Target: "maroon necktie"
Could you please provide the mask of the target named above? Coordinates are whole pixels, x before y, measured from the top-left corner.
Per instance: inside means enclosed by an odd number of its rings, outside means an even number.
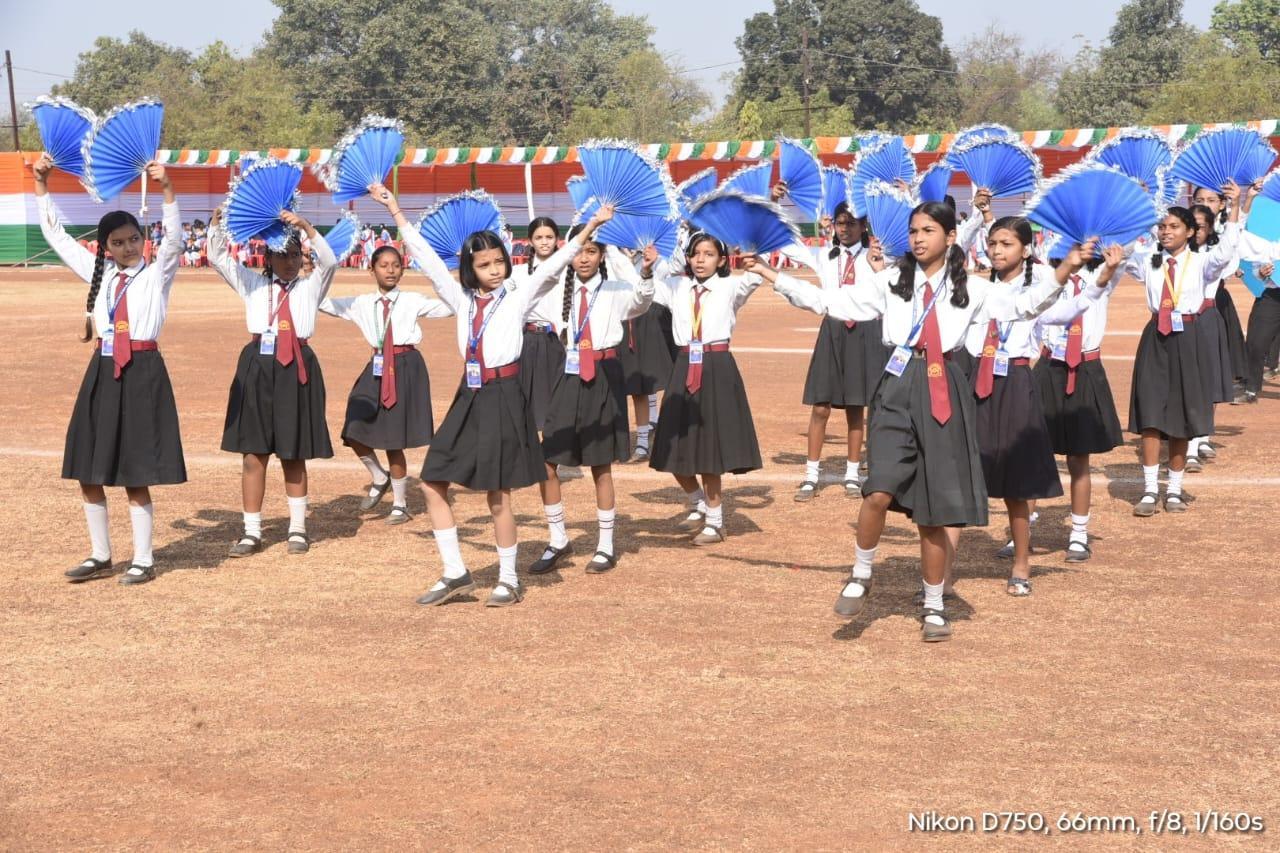
[[[989,322],[977,370],[975,389],[976,394],[979,399],[986,399],[992,394],[994,385],[994,360],[999,340],[998,325],[994,319]]]
[[[578,338],[579,366],[579,375],[582,382],[590,382],[595,378],[596,370],[595,360],[593,356],[593,348],[589,314],[589,305],[586,286],[580,286],[580,299],[578,321],[581,327],[581,333]]]
[[[482,369],[485,365],[483,350],[483,343],[480,334],[483,323],[485,310],[493,296],[476,296],[475,301],[475,310],[471,326],[471,337],[476,341],[475,348],[472,353],[472,358],[479,363]]]
[[[394,338],[393,329],[389,319],[391,307],[391,301],[386,297],[382,297],[380,301],[382,305],[382,319],[384,331],[384,335],[381,353],[382,357],[382,373],[380,385],[380,400],[384,408],[390,409],[397,404],[397,395],[394,371]]]
[[[1083,312],[1068,327],[1065,360],[1067,369],[1066,395],[1072,395],[1075,389],[1077,369],[1082,360]],[[1079,296],[1081,289],[1081,280],[1078,275],[1074,275],[1070,277],[1074,285],[1074,295]]]
[[[275,282],[281,289],[280,303],[277,309],[277,321],[278,339],[276,345],[276,358],[279,364],[286,367],[297,359],[297,374],[299,383],[304,385],[309,381],[301,350],[301,345],[296,333],[289,303],[289,288],[283,280],[276,279]]]
[[[850,249],[846,255],[846,260],[841,279],[841,286],[853,286],[856,282],[856,265],[854,253]],[[845,325],[847,329],[853,329],[856,325],[856,321],[845,321]]]
[[[125,367],[131,362],[132,354],[130,327],[127,297],[127,284],[129,277],[127,273],[120,272],[117,284],[117,303],[113,321],[113,350],[114,378],[119,380]]]
[[[1173,297],[1170,287],[1176,274],[1176,262],[1171,256],[1167,262],[1167,270],[1162,288],[1161,300],[1158,315],[1158,329],[1159,333],[1166,336],[1172,333],[1172,315],[1174,307]]]
[[[945,425],[951,417],[952,411],[948,382],[944,362],[939,325],[936,310],[930,310],[925,319],[922,336],[925,347],[927,376],[932,416],[940,424]],[[933,288],[926,282],[924,296],[926,306],[933,301]]]

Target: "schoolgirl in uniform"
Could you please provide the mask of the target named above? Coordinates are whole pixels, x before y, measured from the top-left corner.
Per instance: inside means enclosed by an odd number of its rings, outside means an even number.
[[[551,289],[582,246],[612,214],[612,207],[603,206],[578,235],[541,264],[521,286],[513,282],[511,261],[500,235],[488,231],[471,234],[462,247],[458,282],[432,248],[410,224],[389,190],[379,183],[369,187],[371,198],[389,208],[414,259],[420,264],[440,299],[456,314],[458,347],[465,361],[464,374],[448,412],[429,449],[421,475],[435,537],[444,564],[443,577],[417,600],[423,605],[439,605],[476,587],[462,560],[454,517],[447,497],[450,483],[485,491],[494,520],[499,564],[499,580],[486,602],[489,607],[517,605],[525,595],[516,570],[517,540],[510,492],[546,479],[545,466],[531,407],[527,405],[519,378],[523,331],[533,304]]]
[[[300,275],[304,260],[300,235],[294,232],[281,252],[267,250],[265,267],[259,274],[238,264],[228,251],[228,236],[217,209],[210,223],[208,250],[209,262],[244,301],[247,328],[253,339],[242,348],[229,394],[221,449],[243,455],[242,486],[244,534],[230,549],[230,557],[246,557],[262,550],[261,511],[265,494],[267,465],[272,454],[279,458],[284,476],[290,518],[287,537],[287,554],[306,554],[311,544],[306,529],[308,480],[305,460],[333,456],[325,415],[325,387],[320,365],[308,342],[314,332],[318,306],[326,297],[338,264],[330,246],[305,219],[290,211],[283,212],[280,219],[309,239],[315,253],[315,270],[308,276]]]
[[[422,337],[418,319],[452,317],[452,311],[443,302],[399,288],[404,271],[403,257],[394,246],[384,245],[374,250],[370,268],[378,290],[353,297],[324,299],[318,310],[356,324],[374,352],[349,393],[342,438],[370,472],[372,483],[360,506],[363,511],[373,509],[390,487],[393,494],[392,507],[386,521],[394,526],[411,520],[407,508],[407,464],[404,449],[429,445],[434,431],[429,375],[423,358],[417,347]],[[385,449],[389,470],[383,470],[374,450]]]
[[[615,498],[611,465],[629,459],[630,445],[627,415],[627,385],[620,356],[625,324],[648,309],[654,295],[653,266],[658,256],[652,247],[646,250],[646,266],[641,276],[629,275],[634,269],[628,259],[616,254],[607,265],[604,260],[605,248],[597,242],[585,242],[565,274],[564,288],[571,302],[566,324],[568,348],[564,375],[553,396],[542,443],[547,479],[539,484],[550,536],[542,556],[529,569],[531,574],[551,573],[572,549],[567,534],[557,465],[590,467],[595,486],[599,535],[595,553],[585,570],[594,574],[607,572],[618,564],[613,541]],[[571,240],[585,229],[580,224],[569,231]]]
[[[563,285],[558,278],[556,284],[532,305],[525,325],[520,365],[520,382],[529,405],[533,410],[535,425],[539,432],[543,431],[553,393],[564,375],[565,348],[561,338],[561,312],[567,301]],[[532,277],[537,269],[555,253],[559,242],[559,229],[554,220],[548,217],[537,217],[530,222],[528,229],[530,252],[527,262],[514,268],[512,277],[518,286],[524,286]]]
[[[729,345],[739,311],[761,283],[757,275],[730,275],[728,247],[706,232],[694,232],[685,248],[686,266],[664,283],[670,290],[674,340],[680,349],[663,396],[650,459],[652,469],[671,473],[689,498],[692,511],[679,526],[696,534],[692,541],[696,546],[723,542],[722,474],[743,473],[761,468],[760,452],[743,382]]]
[[[1091,557],[1088,529],[1091,501],[1090,454],[1107,453],[1124,442],[1113,395],[1101,357],[1101,345],[1105,332],[1109,300],[1118,281],[1109,276],[1099,288],[1099,269],[1105,262],[1112,271],[1123,261],[1123,250],[1115,245],[1105,248],[1102,257],[1094,258],[1094,246],[1049,248],[1050,266],[1067,265],[1072,271],[1061,297],[1037,319],[1037,335],[1041,344],[1040,356],[1032,372],[1045,415],[1054,454],[1065,456],[1071,484],[1071,526],[1065,560],[1076,564]],[[1082,310],[1080,296],[1087,297]],[[1053,257],[1060,251],[1064,257]]]
[[[863,498],[857,526],[856,563],[836,603],[836,613],[851,618],[863,610],[871,585],[872,565],[889,509],[905,513],[919,527],[923,583],[922,638],[930,642],[950,639],[952,627],[944,612],[944,579],[951,546],[945,528],[987,524],[987,496],[978,444],[976,403],[971,384],[949,354],[959,346],[970,324],[1032,318],[1059,296],[1056,289],[1044,294],[1040,288],[1007,288],[966,275],[964,251],[957,245],[955,210],[940,202],[917,205],[910,220],[910,252],[895,267],[873,276],[868,286],[829,291],[803,284],[750,258],[743,265],[772,281],[777,292],[794,305],[818,314],[862,322],[881,317],[885,343],[895,347],[872,401],[868,442],[869,475],[863,485]]]
[[[1227,286],[1230,279],[1234,278],[1239,268],[1238,258],[1236,263],[1229,265],[1220,282],[1214,297],[1215,303],[1224,325],[1232,378],[1238,385],[1242,385],[1247,368],[1246,345],[1244,331],[1231,293]],[[1193,195],[1193,214],[1196,206],[1204,206],[1212,215],[1212,227],[1215,232],[1220,232],[1226,220],[1227,213],[1222,195],[1208,188],[1198,187]],[[1246,189],[1239,222],[1241,229],[1245,226],[1252,199],[1256,193]],[[1202,247],[1209,244],[1201,242]]]
[[[1145,491],[1133,510],[1135,516],[1150,517],[1157,511],[1160,443],[1169,440],[1169,476],[1164,507],[1167,512],[1183,512],[1188,508],[1181,491],[1189,438],[1212,435],[1214,393],[1220,378],[1218,361],[1208,359],[1201,316],[1206,294],[1233,260],[1239,237],[1239,206],[1233,203],[1220,242],[1205,253],[1196,251],[1196,221],[1185,207],[1171,206],[1157,227],[1157,244],[1131,255],[1122,269],[1144,283],[1151,319],[1142,333],[1135,360],[1128,430],[1141,435],[1141,456]],[[1231,181],[1222,192],[1229,203],[1239,198],[1239,188]]]
[[[129,586],[155,579],[152,538],[154,511],[149,486],[185,483],[186,473],[172,386],[156,341],[166,318],[167,302],[182,254],[181,217],[173,187],[162,165],[152,162],[146,166],[148,178],[163,187],[163,237],[153,264],[143,260],[144,234],[136,218],[123,210],[105,214],[98,223],[96,255],[68,235],[47,188],[47,177],[54,164],[45,153],[33,167],[42,235],[71,271],[89,284],[82,341],[88,342],[97,328],[98,340],[80,387],[66,435],[62,477],[79,481],[91,546],[91,555],[64,574],[73,583],[109,576],[113,569],[105,486],[124,486],[129,503],[134,556],[119,581]]]
[[[647,310],[623,323],[623,338],[618,348],[626,382],[626,391],[635,414],[637,440],[634,454],[629,454],[629,461],[640,462],[649,459],[651,433],[657,413],[657,392],[667,385],[675,359],[675,349],[671,329],[671,313],[669,307],[654,299]],[[634,265],[629,260],[627,266],[634,271]]]

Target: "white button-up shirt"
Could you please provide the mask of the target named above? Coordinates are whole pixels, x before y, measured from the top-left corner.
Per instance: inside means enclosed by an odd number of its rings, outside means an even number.
[[[590,310],[591,348],[599,350],[615,347],[621,343],[623,335],[623,323],[645,313],[653,300],[654,286],[652,279],[641,279],[636,273],[632,282],[616,279],[602,280],[598,273],[585,283],[575,275],[570,285],[572,289],[570,319],[568,326],[570,347],[574,344],[576,336],[583,323],[581,312],[583,295],[582,288],[586,288],[586,299]],[[619,269],[620,274],[626,275],[626,270]],[[609,269],[612,274],[612,264]]]
[[[1082,353],[1100,349],[1106,328],[1109,300],[1118,282],[1116,277],[1100,288],[1097,283],[1098,270],[1091,271],[1082,268],[1067,284],[1057,301],[1043,312],[1037,320],[1037,334],[1042,344],[1052,352],[1057,346],[1066,346],[1068,329],[1078,317],[1082,319]]]
[[[134,341],[157,340],[166,318],[168,298],[177,272],[183,248],[180,210],[176,203],[163,205],[164,234],[153,262],[149,264],[142,263],[127,269],[118,269],[108,255],[105,261],[99,290],[93,306],[93,319],[98,332],[111,327],[108,308],[117,302],[119,277],[122,272],[129,276],[126,293],[130,339]],[[97,257],[66,233],[60,213],[49,194],[37,198],[41,229],[45,239],[71,271],[86,282],[91,282]],[[109,235],[98,235],[99,241],[105,241]]]
[[[706,344],[730,341],[736,323],[737,313],[760,285],[761,279],[754,274],[722,276],[715,275],[700,284],[693,278],[681,275],[668,281],[674,341],[679,346],[687,346],[692,338],[695,294],[694,290],[697,286],[703,290],[700,300],[701,328],[700,340]]]
[[[1056,270],[1045,264],[1034,264],[1032,272],[1032,283],[1024,287],[1025,273],[1020,266],[1018,276],[1011,282],[1000,281],[992,282],[986,276],[982,277],[990,290],[999,293],[1007,293],[1019,290],[1033,291],[1029,299],[1036,304],[1051,304],[1066,290],[1056,282]],[[1038,352],[1040,344],[1036,329],[1037,316],[1025,319],[997,320],[997,334],[1005,339],[996,345],[1012,358],[1033,357]],[[986,322],[972,326],[966,334],[965,347],[975,357],[981,356],[984,350],[990,317]],[[970,276],[969,281],[973,281],[976,276]]]
[[[321,312],[355,323],[370,346],[375,349],[380,348],[385,327],[382,298],[390,299],[388,343],[400,346],[415,346],[421,342],[422,336],[418,318],[442,318],[452,316],[454,312],[442,302],[413,291],[402,290],[397,287],[385,293],[380,291],[362,294],[354,297],[327,298],[318,306]]]
[[[1203,252],[1192,252],[1186,245],[1174,259],[1177,269],[1170,283],[1170,292],[1175,298],[1174,310],[1181,314],[1198,314],[1208,293],[1216,293],[1216,286],[1235,256],[1241,230],[1237,223],[1227,223],[1218,244]],[[1155,241],[1134,251],[1117,272],[1116,277],[1126,273],[1143,282],[1146,289],[1149,311],[1158,313],[1168,272],[1169,255]],[[1164,257],[1158,269],[1151,266],[1151,259],[1157,251]]]
[[[244,302],[246,325],[251,335],[277,331],[278,311],[281,300],[281,289],[274,285],[275,277],[241,266],[228,251],[227,231],[220,225],[209,229],[208,254],[210,262],[226,282],[234,289]],[[337,269],[337,261],[328,242],[322,239],[315,242],[313,249],[316,257],[314,269],[310,276],[299,277],[288,283],[288,301],[296,336],[303,339],[313,337],[316,327],[316,315],[320,304],[326,297]]]

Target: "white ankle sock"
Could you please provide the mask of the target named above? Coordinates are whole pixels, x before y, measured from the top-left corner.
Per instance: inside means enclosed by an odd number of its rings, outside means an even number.
[[[393,496],[393,505],[400,507],[407,507],[407,489],[408,477],[398,479],[394,478],[391,479]]]
[[[859,465],[859,461],[847,460],[846,465],[845,481],[860,482]]]
[[[1088,537],[1087,528],[1090,517],[1089,515],[1077,515],[1073,513],[1070,515],[1072,528],[1069,538],[1069,542],[1076,542],[1087,543]]]
[[[498,546],[497,551],[499,562],[499,580],[514,586],[518,584],[518,577],[516,569],[517,544],[506,548]]]
[[[1187,453],[1188,457],[1199,457],[1201,445],[1206,441],[1206,437],[1194,437],[1189,440]]]
[[[1040,516],[1038,511],[1032,511],[1029,515],[1029,525],[1033,525],[1039,520]]]
[[[153,521],[154,506],[151,502],[143,506],[130,505],[130,515],[132,526],[134,551],[132,562],[141,566],[151,566],[153,562],[152,545]]]
[[[820,460],[807,459],[805,465],[805,473],[804,482],[817,482],[820,474]]]
[[[598,551],[613,555],[614,524],[616,511],[612,509],[605,510],[597,509],[597,515],[599,531]]]
[[[373,487],[380,487],[387,482],[389,475],[381,466],[375,455],[371,455],[358,457],[369,471],[372,481],[372,486],[369,493],[371,497],[377,493],[377,488]]]
[[[864,549],[860,548],[855,544],[855,560],[852,570],[852,577],[859,580],[869,580],[872,575],[872,565],[878,548]],[[865,588],[859,584],[848,582],[842,592],[843,597],[859,598],[865,593]]]
[[[466,574],[466,568],[462,558],[458,541],[457,530],[456,526],[445,529],[435,529],[433,533],[441,558],[443,566],[442,574],[445,579],[456,579]]]
[[[687,499],[689,507],[691,511],[705,512],[705,491],[700,487],[691,492],[687,493]]]
[[[659,416],[659,411],[657,393],[653,394],[650,394],[648,398],[648,418],[651,425],[657,423]]]
[[[713,507],[708,506],[705,511],[705,522],[708,527],[719,529],[723,527],[723,503],[719,506]]]
[[[295,497],[289,496],[287,500],[289,509],[290,521],[288,530],[289,534],[306,532],[306,518],[308,502],[307,496]]]
[[[1159,464],[1155,465],[1142,465],[1144,484],[1144,493],[1149,493],[1154,494],[1158,493],[1158,486]],[[1153,502],[1153,498],[1147,502]]]
[[[243,512],[244,534],[247,537],[251,536],[261,538],[261,512],[251,513]]]
[[[1184,472],[1183,470],[1174,471],[1171,468],[1168,473],[1167,492],[1170,495],[1181,495]]]
[[[643,447],[648,450],[651,426],[647,424],[645,425],[637,426],[637,448]]]
[[[565,547],[568,543],[563,502],[543,506],[549,530],[549,547],[557,549]]]
[[[923,608],[940,611],[944,610],[944,597],[945,583],[934,585],[923,581],[924,595]],[[940,626],[944,624],[944,619],[931,615],[925,619],[932,624]]]
[[[83,506],[90,538],[93,559],[101,561],[109,560],[111,556],[107,503],[105,499],[97,503],[84,502]]]

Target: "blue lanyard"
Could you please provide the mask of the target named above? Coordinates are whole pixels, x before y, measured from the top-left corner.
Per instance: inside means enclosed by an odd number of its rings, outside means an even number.
[[[914,343],[922,329],[923,325],[933,308],[936,301],[945,289],[949,281],[949,278],[944,278],[937,289],[935,289],[931,299],[924,309],[918,321],[915,321],[908,335],[905,346],[909,347],[913,347]],[[913,313],[914,311],[914,297],[913,299]]]
[[[114,300],[109,303],[107,313],[110,322],[114,328],[114,318],[118,310],[119,305],[132,281],[146,268],[145,262],[137,273],[127,279],[124,284],[116,293]]]
[[[589,319],[591,311],[597,298],[602,290],[605,283],[603,279],[600,284],[592,294],[588,302],[586,317],[580,318],[574,337],[574,342],[575,346],[580,342],[582,334]]]
[[[486,312],[478,333],[468,338],[468,360],[475,360],[477,346],[483,336],[484,332],[508,291],[504,286],[492,307]],[[475,313],[477,309],[477,299],[473,292],[471,299],[468,321],[468,328],[474,327]]]

